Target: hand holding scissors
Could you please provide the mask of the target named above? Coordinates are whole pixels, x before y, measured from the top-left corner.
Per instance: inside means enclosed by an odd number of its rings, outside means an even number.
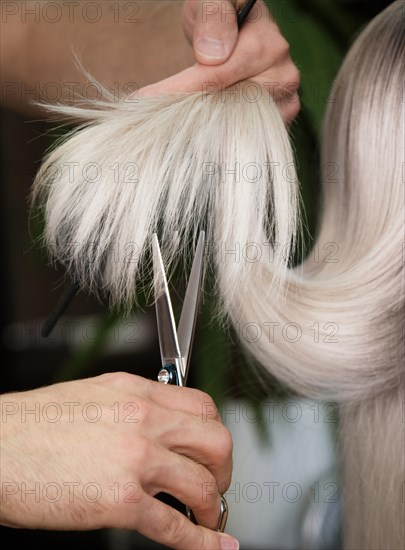
[[[198,308],[202,277],[203,257],[205,241],[205,233],[201,232],[198,242],[186,292],[178,329],[177,331],[164,267],[157,236],[153,234],[153,259],[155,290],[156,309],[160,349],[162,362],[162,366],[158,374],[158,381],[165,384],[180,386],[186,385]],[[222,495],[217,531],[224,532],[228,515],[228,507],[225,499]],[[189,519],[196,523],[194,515],[190,508],[186,506],[186,512]]]

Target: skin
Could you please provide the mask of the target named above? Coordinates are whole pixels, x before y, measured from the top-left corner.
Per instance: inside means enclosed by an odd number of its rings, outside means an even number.
[[[299,112],[300,104],[297,92],[300,74],[291,59],[288,45],[269,13],[262,0],[259,1],[238,35],[233,3],[229,0],[214,0],[207,2],[200,0],[138,0],[129,4],[128,10],[116,11],[117,2],[102,1],[99,21],[88,23],[79,7],[72,12],[73,24],[69,19],[69,11],[65,9],[60,20],[52,22],[56,14],[43,8],[38,15],[27,15],[29,9],[35,11],[37,2],[24,2],[24,9],[15,2],[7,3],[12,6],[3,14],[0,31],[1,104],[31,116],[45,115],[32,101],[37,100],[71,102],[80,95],[94,97],[95,89],[88,89],[86,77],[73,58],[73,52],[77,53],[83,66],[93,78],[125,96],[131,93],[154,94],[176,91],[199,91],[207,82],[221,88],[249,78],[265,85],[276,100],[286,123],[291,122]],[[216,45],[213,49],[206,46],[211,40]],[[131,13],[132,5],[139,11]]]
[[[27,392],[2,395],[1,484],[2,491],[1,522],[10,526],[41,529],[93,529],[111,527],[136,530],[159,543],[175,548],[221,548],[221,535],[215,531],[219,521],[220,495],[230,486],[232,467],[232,438],[222,422],[211,398],[198,390],[168,386],[126,373],[112,373],[89,379],[59,384]],[[168,492],[191,507],[199,524],[195,525],[179,512],[152,497],[160,492]],[[23,495],[37,486],[38,493]],[[25,413],[36,408],[37,414]]]
[[[300,103],[297,91],[300,83],[300,75],[290,56],[288,43],[281,34],[263,0],[259,0],[238,34],[236,19],[232,15],[233,5],[232,1],[204,2],[185,2],[182,12],[183,27],[186,35],[193,47],[194,56],[197,62],[179,73],[141,90],[141,94],[150,95],[178,91],[198,91],[204,88],[208,83],[216,89],[226,88],[238,82],[250,79],[262,84],[275,99],[286,123],[290,124],[299,113]],[[216,42],[214,48],[210,47],[208,39]],[[216,43],[221,43],[220,49]]]

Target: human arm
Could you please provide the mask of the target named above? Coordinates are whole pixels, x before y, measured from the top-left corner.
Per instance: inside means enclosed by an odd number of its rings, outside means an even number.
[[[193,55],[181,25],[181,14],[182,2],[170,0],[138,0],[134,2],[115,2],[109,1],[94,3],[94,9],[85,9],[87,3],[71,2],[60,2],[59,13],[55,8],[55,2],[7,2],[2,8],[0,61],[2,87],[1,104],[33,115],[39,113],[39,109],[30,102],[34,100],[71,102],[80,97],[97,97],[97,84],[89,87],[87,77],[75,61],[75,54],[79,57],[82,67],[97,81],[104,85],[117,96],[126,94],[150,83],[169,76],[193,64]]]
[[[263,1],[259,0],[239,34],[236,23],[235,8],[230,0],[187,0],[183,2],[168,0],[140,1],[127,3],[105,2],[97,4],[101,13],[84,12],[73,3],[69,12],[66,3],[61,3],[61,17],[52,23],[52,12],[47,10],[53,2],[39,2],[10,3],[12,12],[3,14],[1,28],[1,65],[2,85],[1,104],[34,115],[39,110],[32,104],[32,100],[72,102],[81,96],[95,98],[99,90],[96,83],[90,86],[85,75],[75,62],[73,52],[78,55],[83,66],[93,78],[102,83],[117,97],[133,93],[149,85],[142,93],[152,94],[183,90],[198,91],[207,83],[213,83],[218,87],[227,87],[238,81],[253,78],[265,85],[276,99],[285,119],[290,121],[297,115],[300,106],[297,94],[299,74],[289,55],[289,48]],[[224,43],[224,47],[218,51],[204,54],[202,45],[204,39]]]

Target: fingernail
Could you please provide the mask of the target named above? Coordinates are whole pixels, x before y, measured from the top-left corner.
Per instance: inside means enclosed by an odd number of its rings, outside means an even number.
[[[221,536],[220,539],[221,550],[239,550],[239,542],[235,539],[229,536]]]
[[[204,37],[197,40],[196,44],[196,48],[201,55],[214,59],[221,59],[225,58],[227,53],[225,45],[223,41],[217,39]]]

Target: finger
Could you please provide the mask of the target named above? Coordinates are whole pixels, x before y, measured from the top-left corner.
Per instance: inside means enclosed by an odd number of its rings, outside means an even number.
[[[196,16],[193,37],[193,47],[196,60],[203,65],[217,65],[223,63],[229,58],[233,51],[237,42],[238,34],[236,15],[236,11],[230,0],[215,0],[210,2],[200,2],[200,8]]]
[[[280,111],[284,121],[287,126],[290,126],[291,124],[298,115],[300,111],[301,106],[300,101],[298,94],[286,101],[278,102],[277,103]]]
[[[205,423],[208,421],[214,421],[222,424],[221,418],[218,410],[211,396],[197,389],[192,388],[167,385],[153,381],[149,381],[144,387],[145,396],[159,405],[164,408],[191,414],[195,416],[200,422]]]
[[[230,432],[223,424],[213,401],[209,396],[196,390],[172,387],[149,382],[161,392],[151,394],[151,399],[144,394],[141,399],[138,393],[135,397],[139,405],[137,418],[142,425],[144,432],[152,436],[154,441],[160,446],[173,452],[187,457],[201,464],[210,471],[222,493],[226,491],[230,485],[232,473],[232,456],[233,444]],[[189,401],[186,411],[180,409],[184,407],[183,397],[190,393],[195,396],[193,401]],[[197,405],[197,415],[193,409],[197,401],[201,401],[203,408]],[[170,394],[174,394],[176,399],[170,398]]]
[[[295,97],[300,85],[300,74],[296,66],[290,60],[290,62],[272,67],[272,68],[250,79],[262,85],[277,102],[288,101]]]
[[[144,495],[142,499],[142,504],[137,516],[139,522],[136,529],[145,536],[159,543],[174,549],[182,550],[197,549],[205,550],[226,549],[231,550],[233,549],[238,550],[239,546],[238,541],[230,536],[213,531],[201,526],[195,525],[184,515],[154,498],[148,495]]]
[[[221,493],[225,492],[230,486],[232,474],[232,453],[233,445],[230,433],[222,424],[208,420],[204,422],[199,419],[190,415],[182,414],[172,416],[172,422],[162,427],[158,437],[159,444],[179,455],[183,455],[204,466],[212,474]]]
[[[211,397],[203,392],[196,389],[167,385],[153,381],[125,372],[116,372],[102,375],[88,380],[102,385],[117,389],[121,391],[139,398],[144,398],[155,403],[168,410],[180,411],[191,414],[203,420],[201,421],[214,420],[220,422],[220,416],[216,407]]]
[[[142,485],[145,492],[153,496],[163,492],[171,495],[184,504],[191,508],[199,525],[216,530],[219,524],[221,505],[221,498],[215,478],[205,467],[184,456],[181,456],[161,447],[153,458],[142,478]]]
[[[271,17],[268,9],[262,0],[258,1],[239,32],[237,43],[232,56],[219,67],[209,67],[211,73],[202,75],[202,79],[210,78],[214,81],[219,81],[224,88],[242,80],[252,78],[266,71],[270,71],[279,65],[287,68],[290,62],[289,45],[281,34],[277,25]]]
[[[300,74],[296,66],[292,62],[285,66],[276,66],[271,71],[267,71],[251,79],[260,84],[276,102],[285,123],[288,125],[295,119],[299,112],[301,106],[298,91],[300,84]]]
[[[203,88],[203,84],[211,79],[212,82],[212,73],[209,67],[200,64],[196,64],[178,73],[160,81],[142,88],[138,91],[130,95],[130,98],[143,97],[150,97],[174,93],[179,93],[198,92]]]
[[[243,80],[254,77],[267,71],[272,81],[272,67],[278,68],[284,65],[286,69],[294,66],[289,56],[289,45],[281,35],[277,26],[271,19],[268,11],[262,0],[257,3],[258,10],[257,14],[251,14],[240,32],[234,52],[226,62],[218,66],[211,66],[196,64],[179,73],[159,82],[143,88],[137,93],[141,96],[157,95],[176,92],[190,92],[204,90],[209,85],[215,84],[219,89],[224,88]]]
[[[142,423],[142,428],[152,435],[160,445],[203,464],[212,473],[223,493],[229,487],[232,471],[232,453],[233,445],[231,435],[222,422],[215,404],[210,396],[198,390],[161,384],[124,372],[106,374],[89,380],[91,382],[118,389],[122,400],[135,402],[138,406],[136,419]],[[123,418],[127,415],[128,411],[122,410]],[[166,421],[170,414],[170,422]]]

